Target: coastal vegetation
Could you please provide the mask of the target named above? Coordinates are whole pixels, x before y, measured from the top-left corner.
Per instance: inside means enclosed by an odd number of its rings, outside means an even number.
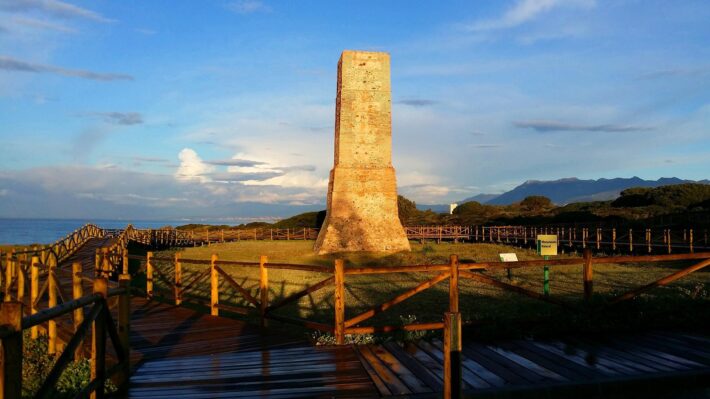
[[[665,226],[678,225],[686,228],[688,224],[710,226],[710,184],[686,183],[652,188],[639,187],[624,190],[617,199],[605,201],[578,202],[559,205],[554,203],[547,197],[534,195],[509,205],[493,205],[470,201],[458,205],[452,214],[438,213],[431,210],[418,210],[416,203],[400,195],[398,199],[399,215],[402,225],[479,225],[484,224],[507,225],[527,225],[581,223],[612,224],[621,226],[638,224],[647,227],[661,224]],[[236,226],[192,224],[177,227],[186,230],[203,228],[218,229],[285,228],[320,228],[325,217],[325,211],[303,213],[274,223],[256,222]]]

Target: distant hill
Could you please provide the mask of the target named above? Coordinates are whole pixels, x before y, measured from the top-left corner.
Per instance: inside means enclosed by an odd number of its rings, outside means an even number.
[[[449,213],[449,204],[416,204],[416,208],[419,210],[423,211],[430,210],[437,213]]]
[[[689,180],[684,180],[677,178],[661,178],[657,180],[645,180],[638,177],[590,180],[583,180],[573,177],[550,181],[544,181],[530,180],[486,202],[493,205],[507,205],[518,202],[531,195],[540,195],[550,198],[555,204],[562,205],[575,202],[615,200],[623,190],[634,187],[654,187],[696,182]],[[708,179],[696,183],[709,184]]]
[[[488,203],[493,200],[500,196],[500,194],[479,194],[472,197],[467,198],[459,202],[459,203],[463,203],[473,201],[475,201],[483,204]]]

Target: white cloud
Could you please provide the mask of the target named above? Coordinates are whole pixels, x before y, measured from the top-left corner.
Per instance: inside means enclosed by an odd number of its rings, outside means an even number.
[[[66,18],[81,18],[104,23],[114,22],[112,20],[103,16],[97,12],[68,3],[56,0],[4,0],[0,2],[0,10],[12,12],[25,12],[38,11],[55,17]]]
[[[472,31],[482,31],[509,28],[514,27],[534,19],[540,15],[553,9],[566,6],[573,7],[591,8],[596,4],[595,0],[519,0],[515,5],[507,10],[502,16],[492,19],[478,21],[467,28]]]
[[[180,164],[175,174],[175,179],[183,181],[198,181],[202,183],[205,183],[211,180],[206,175],[213,172],[215,170],[214,166],[208,164],[203,161],[193,149],[185,148],[177,155],[180,161]]]

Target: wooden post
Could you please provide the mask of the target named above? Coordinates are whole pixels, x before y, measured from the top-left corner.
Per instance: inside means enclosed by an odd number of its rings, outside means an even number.
[[[12,300],[11,293],[11,288],[13,277],[13,261],[11,252],[6,254],[5,277],[5,290],[4,301],[8,302]]]
[[[672,250],[671,237],[671,228],[667,229],[667,250],[668,254],[671,254]]]
[[[224,243],[225,239],[224,241],[224,231],[222,228],[220,231],[220,239],[221,243]]]
[[[130,375],[130,328],[131,306],[130,282],[131,278],[130,274],[121,274],[119,277],[119,287],[126,289],[125,293],[119,296],[118,309],[118,333],[120,341],[124,351],[124,359],[126,359],[121,369],[117,374],[117,384],[120,390],[125,393],[127,389],[128,380]]]
[[[584,296],[585,300],[589,300],[593,294],[593,276],[592,255],[591,250],[588,248],[584,250],[583,257],[584,261],[583,268],[583,276]]]
[[[690,229],[689,232],[689,249],[690,253],[692,253],[694,252],[693,243],[693,229]]]
[[[261,254],[259,263],[260,277],[260,305],[261,327],[267,327],[266,314],[269,300],[268,299],[268,269],[266,268],[266,264],[268,261],[268,257]]]
[[[180,253],[178,251],[175,255],[175,266],[174,289],[174,293],[175,305],[180,305],[181,303],[182,294],[181,290],[182,286],[181,281],[182,283],[182,277],[180,257]]]
[[[39,257],[33,255],[31,262],[31,266],[30,291],[30,314],[32,315],[38,312],[37,307],[35,303],[39,294]],[[37,325],[31,328],[31,339],[37,339],[39,335],[38,329]]]
[[[83,297],[82,274],[82,265],[79,261],[72,264],[72,289],[73,299],[77,299]],[[74,332],[76,332],[84,319],[84,312],[82,308],[79,308],[73,311],[73,322]],[[77,360],[83,357],[83,349],[81,345],[75,350],[74,359]]]
[[[612,248],[614,252],[616,249],[616,230],[614,227],[612,230]]]
[[[151,299],[153,296],[153,266],[152,264],[153,252],[148,251],[146,257],[146,292],[147,298]]]
[[[214,316],[219,316],[219,310],[217,306],[219,302],[219,285],[218,272],[216,268],[216,262],[218,259],[218,254],[212,254],[210,263],[211,289],[210,314]]]
[[[111,274],[112,265],[110,264],[109,249],[110,248],[105,247],[103,248],[102,249],[102,272],[101,276],[104,277],[108,278]]]
[[[95,260],[95,264],[94,275],[95,277],[99,277],[101,273],[100,274],[101,260],[101,253],[99,248],[96,249]]]
[[[633,229],[629,229],[629,252],[633,252]]]
[[[461,326],[461,314],[457,312],[446,312],[444,315],[444,346],[443,350],[444,358],[444,398],[462,398],[462,358],[461,351],[462,347]]]
[[[3,360],[0,364],[1,371],[0,376],[0,397],[5,398],[20,399],[22,396],[22,371],[23,349],[22,319],[23,315],[23,304],[20,302],[5,302],[0,304],[0,324],[10,330],[10,335],[3,338],[1,341]]]
[[[597,228],[596,245],[597,250],[601,249],[600,248],[601,238],[602,234],[602,230],[601,228]]]
[[[57,306],[57,289],[56,266],[51,261],[48,267],[48,277],[47,275],[48,283],[48,309]],[[52,355],[56,354],[57,345],[57,328],[55,319],[48,320],[48,353]]]
[[[124,274],[128,275],[129,273],[129,263],[128,252],[127,248],[123,248],[122,265],[122,274]]]
[[[90,377],[92,381],[97,379],[97,384],[95,390],[90,394],[91,399],[104,398],[104,392],[106,375],[105,360],[106,328],[106,324],[102,317],[98,316],[93,322],[92,331],[92,343],[91,360],[90,365],[91,369]],[[103,277],[99,277],[94,280],[93,293],[103,296],[104,306],[108,306],[106,302],[108,291],[108,280]]]
[[[449,282],[449,312],[453,313],[457,313],[459,310],[459,289],[458,284],[459,276],[459,272],[458,268],[459,264],[459,260],[457,255],[450,255],[450,270],[451,276]]]
[[[334,266],[335,298],[335,310],[334,331],[336,343],[337,345],[341,345],[345,344],[345,286],[344,261],[341,259],[336,259]]]
[[[24,300],[25,290],[25,275],[23,271],[22,265],[19,258],[14,261],[15,264],[17,280],[17,300],[21,302]]]

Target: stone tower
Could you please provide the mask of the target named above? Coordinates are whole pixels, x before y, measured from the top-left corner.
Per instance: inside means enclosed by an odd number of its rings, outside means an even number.
[[[313,249],[320,254],[354,251],[410,251],[410,246],[398,216],[397,197],[395,171],[391,162],[391,106],[390,61],[388,53],[345,50],[342,54],[338,66],[338,74],[336,107],[334,167],[331,171],[327,199],[327,215]]]

